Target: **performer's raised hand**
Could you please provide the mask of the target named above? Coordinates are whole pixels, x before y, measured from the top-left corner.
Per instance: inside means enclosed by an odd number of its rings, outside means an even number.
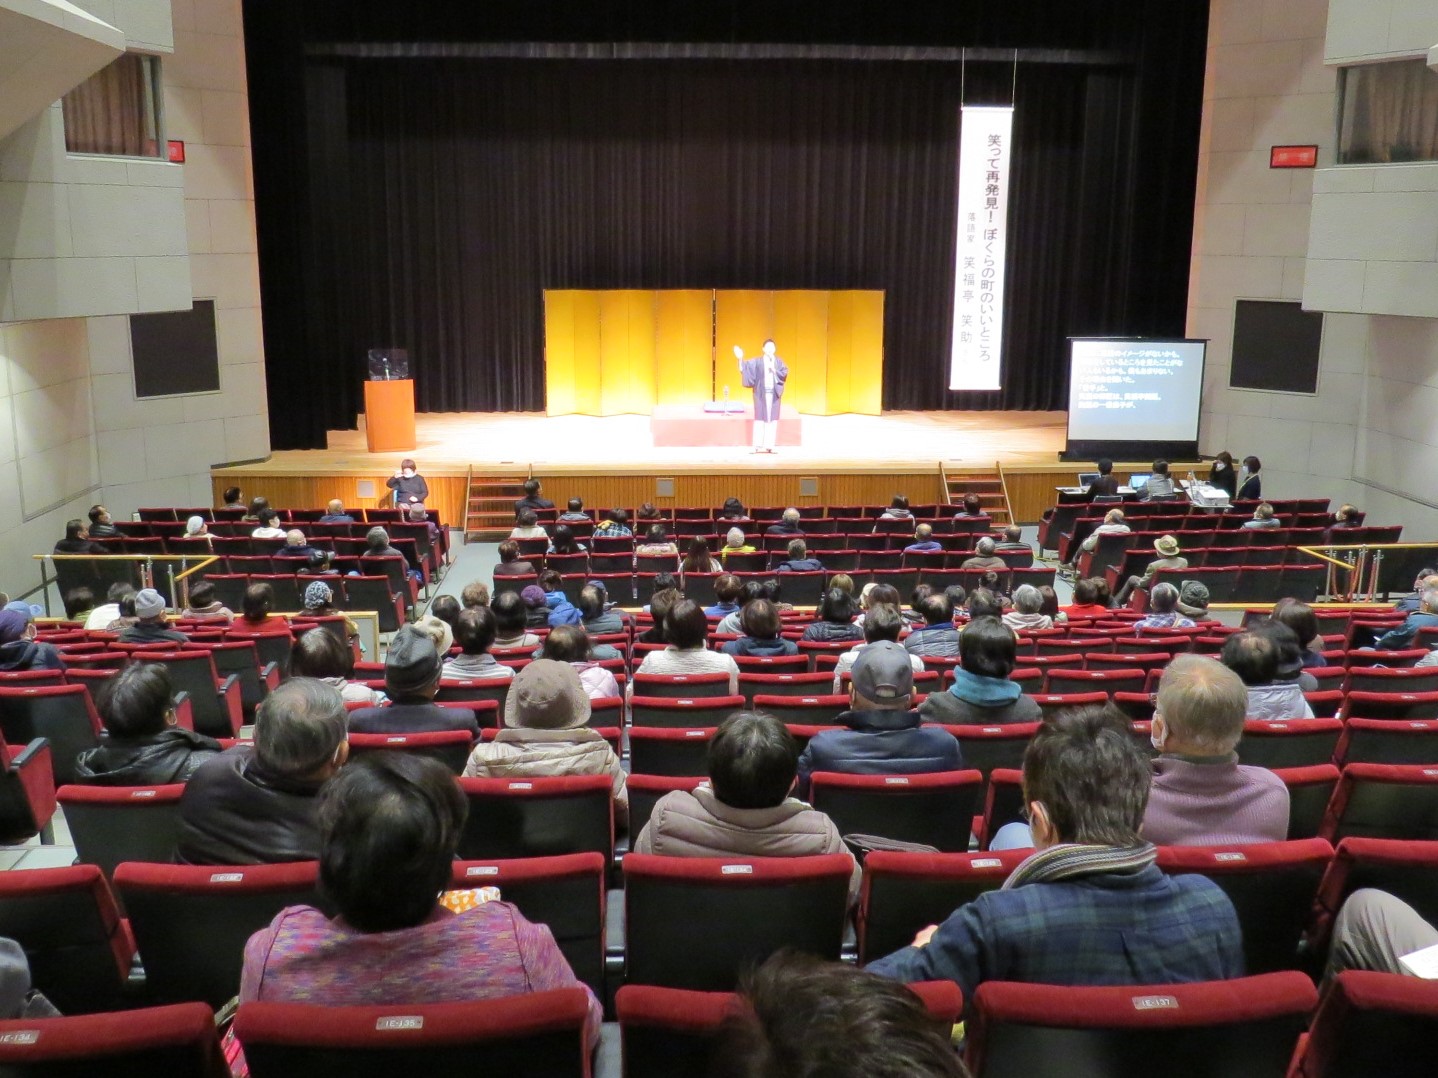
[[[742,364],[745,357],[743,348],[737,344],[733,347],[733,351],[738,361]]]

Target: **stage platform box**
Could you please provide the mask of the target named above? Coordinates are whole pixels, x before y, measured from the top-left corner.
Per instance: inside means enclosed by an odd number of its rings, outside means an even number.
[[[753,442],[753,408],[748,404],[737,407],[731,403],[729,412],[706,410],[704,406],[658,405],[651,412],[651,432],[655,447],[750,447]],[[778,447],[796,447],[802,444],[802,426],[800,414],[789,405],[782,405],[776,440]]]

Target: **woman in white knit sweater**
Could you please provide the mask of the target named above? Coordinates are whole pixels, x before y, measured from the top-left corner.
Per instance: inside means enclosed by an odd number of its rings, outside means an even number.
[[[708,622],[702,607],[692,600],[682,599],[671,608],[665,619],[665,633],[670,643],[664,650],[648,652],[635,674],[677,675],[723,672],[729,674],[729,695],[738,694],[738,667],[733,657],[721,652],[706,650]]]

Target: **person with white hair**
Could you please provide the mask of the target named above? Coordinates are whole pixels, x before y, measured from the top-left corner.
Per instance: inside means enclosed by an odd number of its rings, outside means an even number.
[[[1174,585],[1164,582],[1154,586],[1148,597],[1149,611],[1146,616],[1133,623],[1136,630],[1151,629],[1190,628],[1197,624],[1177,610],[1181,592]]]
[[[781,520],[769,526],[766,530],[767,535],[802,535],[802,529],[800,525],[801,517],[797,508],[789,507],[784,510],[781,516]]]
[[[1039,630],[1053,628],[1052,617],[1042,612],[1043,596],[1034,585],[1024,584],[1015,590],[1013,597],[1013,609],[1004,613],[1001,620],[1013,630]]]
[[[972,569],[991,570],[1002,572],[1008,569],[1007,563],[996,554],[997,543],[992,537],[986,536],[979,539],[975,548],[975,555],[965,559],[959,567],[966,570]]]
[[[756,548],[748,543],[743,529],[736,526],[729,529],[726,534],[724,546],[719,550],[719,556],[722,563],[729,554],[755,553]]]
[[[1115,508],[1106,513],[1103,521],[1081,544],[1082,550],[1091,552],[1096,549],[1101,536],[1109,534],[1129,534],[1132,530],[1126,522],[1123,510]]]

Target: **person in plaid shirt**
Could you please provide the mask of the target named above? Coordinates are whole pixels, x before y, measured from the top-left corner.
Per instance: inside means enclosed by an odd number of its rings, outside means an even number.
[[[1167,984],[1227,979],[1244,975],[1241,933],[1233,905],[1218,886],[1201,875],[1167,876],[1155,866],[1156,848],[1139,837],[1151,783],[1150,767],[1132,741],[1125,720],[1103,707],[1064,711],[1046,720],[1024,754],[1024,796],[1037,851],[1015,869],[1004,885],[957,909],[943,924],[923,929],[910,945],[869,965],[870,971],[904,982],[950,979],[960,985],[967,1006],[980,983],[995,980],[1079,986]]]

